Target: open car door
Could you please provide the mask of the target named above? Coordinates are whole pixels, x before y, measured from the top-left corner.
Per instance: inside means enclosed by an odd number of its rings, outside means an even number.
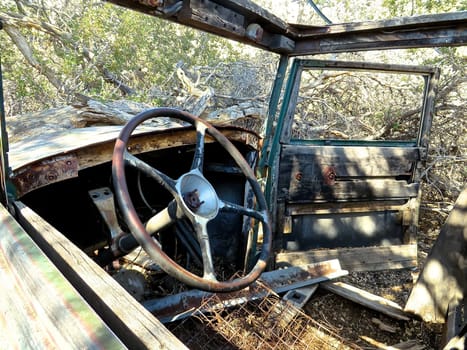
[[[420,163],[426,160],[429,132],[432,120],[434,99],[439,72],[436,68],[347,62],[295,59],[292,65],[277,129],[281,139],[273,156],[278,169],[271,175],[269,185],[276,183],[272,191],[276,199],[276,248],[282,251],[276,257],[276,265],[281,266],[308,263],[331,258],[339,258],[343,267],[352,271],[375,270],[416,266],[417,251],[416,238],[420,192]]]

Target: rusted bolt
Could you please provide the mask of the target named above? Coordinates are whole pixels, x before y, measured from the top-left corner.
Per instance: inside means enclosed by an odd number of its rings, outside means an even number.
[[[297,172],[295,176],[295,178],[297,181],[301,181],[303,177],[303,173],[301,172]]]
[[[46,176],[47,180],[52,181],[56,180],[58,177],[58,173],[54,171],[51,171],[46,174]]]
[[[337,175],[336,174],[334,167],[330,166],[329,166],[323,169],[323,180],[325,184],[331,186],[335,184]]]
[[[193,190],[193,191],[183,194],[183,198],[186,204],[192,211],[196,212],[201,206],[205,202],[200,200],[199,193],[197,189]]]

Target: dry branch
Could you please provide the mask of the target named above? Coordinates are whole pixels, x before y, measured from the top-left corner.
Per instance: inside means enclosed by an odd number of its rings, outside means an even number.
[[[103,63],[95,60],[96,55],[86,47],[72,40],[72,35],[49,23],[25,15],[0,12],[0,20],[3,24],[5,30],[30,65],[35,68],[38,72],[46,77],[49,81],[59,92],[69,94],[63,82],[56,77],[59,75],[43,63],[40,63],[34,56],[34,51],[26,39],[21,33],[18,28],[26,28],[36,30],[46,34],[56,39],[66,46],[72,48],[76,52],[80,52],[85,60],[93,64],[105,81],[112,84],[116,87],[125,95],[131,95],[136,93],[136,91],[122,82],[117,76],[106,68]]]
[[[56,73],[51,69],[44,64],[38,61],[33,52],[33,49],[29,45],[26,39],[16,27],[5,24],[4,27],[5,31],[22,54],[28,63],[41,74],[45,76],[50,83],[60,92],[65,92],[65,85],[58,78]],[[2,19],[0,16],[0,20]]]

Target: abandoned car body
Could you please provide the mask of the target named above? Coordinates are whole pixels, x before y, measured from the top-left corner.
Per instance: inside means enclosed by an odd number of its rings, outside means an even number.
[[[296,281],[314,283],[343,273],[329,264],[313,272],[313,264],[338,258],[343,269],[358,271],[411,267],[416,265],[416,234],[418,218],[420,166],[426,158],[439,70],[435,68],[302,59],[291,57],[323,53],[413,47],[464,45],[467,40],[466,12],[380,22],[314,27],[288,25],[250,1],[148,1],[114,0],[116,4],[171,20],[280,54],[278,71],[271,95],[265,135],[233,125],[214,127],[204,120],[174,108],[156,108],[141,112],[123,127],[92,127],[30,138],[9,144],[2,109],[1,253],[2,283],[9,287],[0,308],[15,321],[2,326],[20,348],[70,347],[83,348],[181,348],[185,347],[153,316],[171,318],[197,305],[186,305],[174,311],[173,296],[178,291],[236,292],[250,286],[266,271],[309,265],[310,270]],[[300,123],[311,121],[304,116],[310,79],[328,70],[348,76],[370,73],[413,77],[420,93],[412,102],[420,112],[408,122],[415,126],[409,136],[383,129],[378,138],[363,129],[351,135],[344,125],[329,135],[327,128],[306,127],[315,133],[302,134]],[[141,246],[143,253],[134,253]]]

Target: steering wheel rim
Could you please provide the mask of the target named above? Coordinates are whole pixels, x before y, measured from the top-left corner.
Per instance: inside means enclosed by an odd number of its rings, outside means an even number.
[[[117,201],[126,222],[131,232],[140,245],[157,264],[167,273],[182,282],[192,287],[208,291],[219,292],[228,292],[242,289],[254,282],[265,269],[269,258],[272,246],[272,235],[266,201],[252,169],[234,145],[221,133],[209,123],[186,112],[171,108],[154,108],[140,113],[133,118],[123,127],[115,144],[112,161],[112,173]],[[156,178],[162,186],[171,192],[177,202],[177,218],[181,215],[195,215],[196,217],[192,224],[200,222],[205,226],[198,231],[202,234],[207,234],[206,226],[208,221],[217,215],[218,210],[232,206],[217,198],[222,203],[221,208],[215,208],[205,215],[198,215],[188,208],[187,213],[185,200],[181,198],[180,182],[188,176],[201,176],[196,181],[206,181],[212,187],[202,174],[202,166],[204,155],[204,138],[206,133],[219,143],[230,155],[242,171],[250,185],[256,199],[257,210],[250,210],[240,206],[244,215],[253,217],[262,223],[263,237],[263,242],[260,254],[253,268],[244,276],[226,281],[219,281],[211,276],[199,276],[185,269],[165,254],[160,245],[152,238],[139,218],[130,197],[125,174],[125,165],[130,164],[136,167],[141,166],[133,164],[135,157],[128,153],[127,146],[131,135],[138,125],[149,119],[158,117],[170,117],[182,120],[194,126],[197,132],[197,146],[191,170],[172,183],[173,180],[151,167],[153,171],[157,172]]]

